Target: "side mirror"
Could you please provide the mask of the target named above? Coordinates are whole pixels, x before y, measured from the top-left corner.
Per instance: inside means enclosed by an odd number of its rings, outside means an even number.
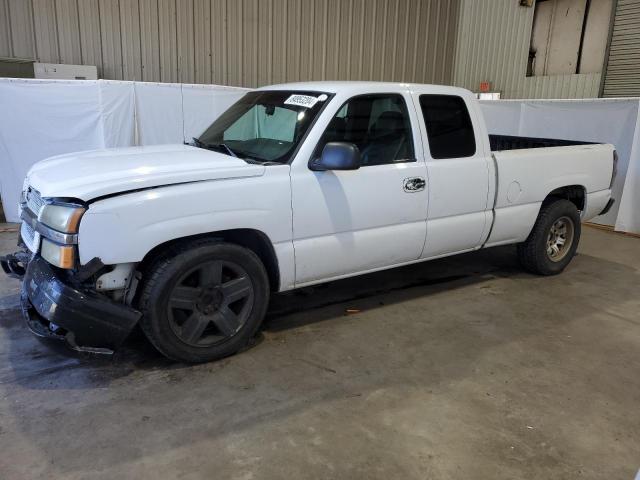
[[[361,164],[360,152],[357,146],[353,143],[341,142],[329,142],[324,146],[320,158],[314,160],[309,163],[309,168],[314,171],[339,170],[355,170],[360,168]]]

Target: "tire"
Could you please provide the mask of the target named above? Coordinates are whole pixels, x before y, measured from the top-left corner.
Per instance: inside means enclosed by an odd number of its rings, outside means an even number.
[[[575,205],[570,201],[563,199],[556,199],[543,205],[533,228],[527,239],[517,247],[518,256],[521,264],[526,270],[539,275],[555,275],[561,273],[569,263],[575,254],[579,242],[581,231],[580,215]]]
[[[264,266],[256,254],[250,250],[237,245],[216,241],[199,241],[179,247],[167,255],[157,259],[146,272],[146,278],[139,300],[139,308],[143,314],[140,324],[144,333],[157,350],[170,359],[191,363],[207,362],[229,356],[246,346],[261,325],[269,303],[269,280]]]

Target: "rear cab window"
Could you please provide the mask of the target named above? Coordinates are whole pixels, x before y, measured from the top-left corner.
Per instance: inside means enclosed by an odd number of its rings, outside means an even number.
[[[426,94],[420,95],[419,100],[426,127],[430,152],[433,159],[463,158],[473,156],[476,152],[476,141],[473,127],[467,107],[462,97],[454,95],[441,95]]]

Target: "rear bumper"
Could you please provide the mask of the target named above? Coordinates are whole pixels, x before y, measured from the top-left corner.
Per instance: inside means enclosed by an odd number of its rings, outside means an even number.
[[[27,265],[22,284],[22,311],[30,330],[38,336],[65,340],[74,350],[98,353],[111,353],[125,340],[140,318],[141,313],[126,305],[113,302],[109,299],[94,292],[82,290],[65,282],[48,263],[36,255]]]

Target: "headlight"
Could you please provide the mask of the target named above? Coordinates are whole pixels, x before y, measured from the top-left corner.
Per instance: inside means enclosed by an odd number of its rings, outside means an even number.
[[[75,246],[71,245],[60,245],[43,237],[42,241],[40,255],[49,263],[60,268],[67,269],[73,268],[75,264]]]
[[[38,220],[45,225],[55,230],[66,233],[77,233],[80,220],[86,208],[76,206],[68,205],[46,204],[38,216]]]

